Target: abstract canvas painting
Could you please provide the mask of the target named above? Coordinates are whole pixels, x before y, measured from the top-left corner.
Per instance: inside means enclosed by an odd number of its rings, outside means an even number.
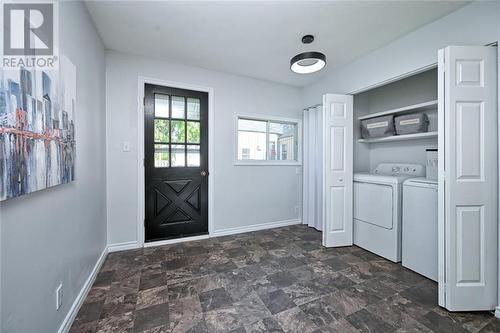
[[[75,130],[76,82],[76,67],[65,57],[60,57],[59,70],[25,69],[27,68],[0,70],[0,201],[16,197],[46,188],[73,181],[75,177],[75,157],[76,153]]]

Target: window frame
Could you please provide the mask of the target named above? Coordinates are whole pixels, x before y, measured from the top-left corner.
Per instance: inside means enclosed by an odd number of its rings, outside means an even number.
[[[233,165],[238,166],[302,166],[302,120],[295,118],[278,117],[274,116],[241,114],[235,112],[234,121],[234,130]],[[266,122],[266,160],[238,160],[238,146],[239,132],[238,123],[239,119],[262,121]],[[291,123],[297,125],[297,135],[296,139],[297,149],[297,159],[293,161],[287,160],[268,160],[269,154],[268,150],[269,148],[269,122]]]

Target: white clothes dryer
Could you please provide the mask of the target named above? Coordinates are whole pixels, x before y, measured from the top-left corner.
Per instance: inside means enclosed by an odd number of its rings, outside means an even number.
[[[354,196],[354,244],[394,262],[401,262],[401,241],[402,235],[401,231],[402,201],[402,184],[406,179],[425,176],[425,170],[424,166],[416,164],[386,163],[381,163],[375,169],[373,173],[354,173],[354,184],[353,188]]]

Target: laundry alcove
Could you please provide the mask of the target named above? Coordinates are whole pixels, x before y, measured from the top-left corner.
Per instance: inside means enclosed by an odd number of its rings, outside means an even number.
[[[389,82],[356,91],[350,95],[330,94],[323,95],[323,152],[322,156],[323,176],[322,207],[323,225],[323,245],[329,247],[356,245],[356,224],[353,220],[353,172],[374,172],[377,166],[385,162],[405,163],[409,170],[417,169],[412,166],[426,166],[426,149],[439,149],[438,204],[438,265],[439,305],[453,311],[487,310],[495,307],[497,284],[497,240],[498,156],[497,77],[497,48],[490,46],[451,46],[439,51],[438,66],[432,65]],[[426,113],[429,127],[423,133],[394,135],[378,138],[361,138],[361,121],[380,115],[400,115]],[[426,173],[418,173],[419,178]]]
[[[395,111],[392,115],[425,113],[428,117],[429,121],[428,133],[437,133],[438,125],[437,108],[437,67],[429,70],[371,89],[353,95],[353,109],[354,115],[353,120],[354,135],[353,140],[354,158],[353,162],[354,172],[370,172],[379,164],[385,162],[391,162],[408,163],[426,165],[425,149],[430,148],[437,148],[437,135],[426,137],[406,135],[396,135],[388,137],[373,139],[362,139],[361,134],[361,119],[372,115]],[[428,104],[425,108],[412,106]],[[399,112],[396,110],[404,110]]]

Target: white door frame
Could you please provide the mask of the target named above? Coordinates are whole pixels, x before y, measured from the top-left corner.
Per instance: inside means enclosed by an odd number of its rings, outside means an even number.
[[[137,235],[138,247],[147,247],[156,246],[209,238],[213,232],[214,200],[214,151],[214,117],[213,108],[214,88],[187,83],[164,80],[138,75],[138,138],[137,142],[138,192],[137,199],[138,205],[137,228]],[[208,179],[208,235],[179,238],[175,239],[145,243],[144,221],[145,219],[145,187],[144,146],[144,88],[145,84],[151,84],[175,88],[199,91],[208,93],[208,128],[209,134],[208,138],[209,142],[208,153],[208,168],[209,172]]]

